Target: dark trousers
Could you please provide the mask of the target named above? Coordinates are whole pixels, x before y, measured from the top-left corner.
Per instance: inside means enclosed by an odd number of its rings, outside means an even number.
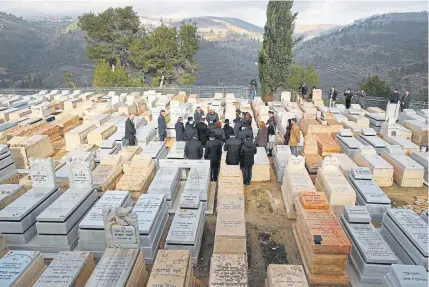
[[[211,181],[217,181],[219,172],[220,162],[216,161],[212,162],[211,160],[210,165],[211,177]]]
[[[135,139],[130,139],[128,143],[129,146],[136,146],[136,142]]]
[[[345,102],[346,109],[349,109],[351,105],[351,99],[346,99]]]
[[[243,182],[245,185],[249,185],[251,181],[252,175],[252,166],[244,166],[243,169]]]
[[[165,139],[165,134],[161,135],[160,133],[159,135],[159,139],[160,141],[164,141]]]

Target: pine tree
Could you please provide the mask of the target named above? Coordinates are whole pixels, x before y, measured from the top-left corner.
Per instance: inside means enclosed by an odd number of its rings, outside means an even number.
[[[267,8],[267,20],[264,31],[263,44],[258,56],[259,68],[259,74],[261,85],[261,91],[264,96],[272,94],[280,87],[286,88],[289,69],[293,60],[293,55],[292,50],[296,42],[293,38],[293,34],[297,13],[292,13],[291,10],[293,5],[293,1],[269,1]]]

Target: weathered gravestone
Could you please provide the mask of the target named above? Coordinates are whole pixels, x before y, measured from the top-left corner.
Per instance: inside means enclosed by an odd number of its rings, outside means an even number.
[[[138,220],[136,212],[132,212],[132,207],[124,207],[126,208],[119,207],[113,208],[107,207],[103,209],[103,216],[105,228],[106,238],[106,242],[107,248],[139,249],[139,237]]]

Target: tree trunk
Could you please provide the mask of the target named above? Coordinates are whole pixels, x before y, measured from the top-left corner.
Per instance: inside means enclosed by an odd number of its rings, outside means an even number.
[[[160,88],[164,87],[163,86],[164,79],[164,75],[162,75],[160,83]]]

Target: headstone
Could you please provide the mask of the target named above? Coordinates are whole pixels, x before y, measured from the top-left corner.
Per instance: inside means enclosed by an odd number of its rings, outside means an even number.
[[[29,158],[30,168],[30,173],[32,180],[32,186],[35,187],[52,187],[50,188],[56,187],[56,181],[55,174],[54,163],[52,158]]]
[[[427,272],[423,267],[419,266],[407,265],[393,264],[391,272],[387,275],[383,284],[390,284],[387,286],[400,287],[424,287],[428,286],[428,276]]]
[[[90,277],[85,286],[89,287],[102,286],[116,287],[129,286],[145,286],[147,278],[147,273],[141,252],[137,249],[117,249],[107,248]]]
[[[211,259],[210,270],[209,286],[248,286],[247,261],[245,255],[229,254],[214,254]]]
[[[0,286],[32,286],[36,278],[38,277],[45,267],[43,257],[40,252],[34,251],[22,251],[10,250],[5,256],[0,259]]]
[[[147,287],[172,286],[181,286],[188,287],[192,286],[193,275],[191,257],[189,251],[183,250],[159,250],[156,260],[151,271]]]
[[[49,265],[33,285],[33,287],[60,287],[83,286],[88,279],[94,268],[94,260],[93,255],[89,252],[83,252],[77,251],[65,252],[63,251],[58,253],[58,255]]]
[[[364,206],[345,206],[344,209],[344,216],[348,222],[353,223],[369,223],[371,222],[371,218],[366,207]]]
[[[118,207],[113,208],[107,207],[103,209],[104,223],[105,227],[107,248],[123,248],[127,249],[131,248],[135,249],[139,249],[139,239],[138,218],[136,213],[132,212],[132,207],[124,207],[126,208]]]
[[[80,158],[72,158],[71,162],[68,162],[69,168],[69,183],[71,188],[84,189],[92,189],[93,187],[92,172],[91,163],[89,160],[85,160]]]
[[[357,168],[353,168],[351,171],[351,176],[355,179],[361,180],[360,179],[366,180],[370,180],[372,179],[372,175],[370,170],[368,169],[370,168],[363,167],[359,167]]]
[[[1,185],[0,186],[0,210],[2,209],[11,203],[15,200],[25,192],[24,186],[20,184],[3,184]]]
[[[300,265],[290,265],[270,264],[267,269],[267,279],[268,287],[308,287],[307,279],[306,279],[303,267]]]

